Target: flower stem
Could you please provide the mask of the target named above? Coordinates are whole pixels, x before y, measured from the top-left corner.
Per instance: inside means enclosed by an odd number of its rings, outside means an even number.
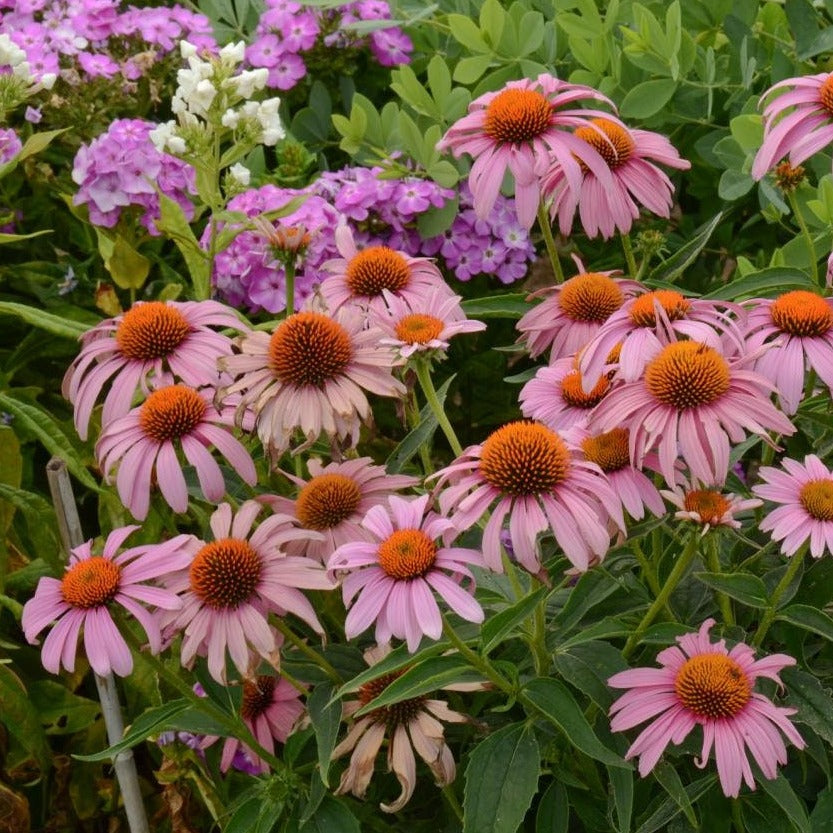
[[[451,784],[447,784],[442,787],[442,793],[458,821],[462,823],[464,819],[463,810],[455,793]]]
[[[560,262],[558,252],[552,232],[550,221],[543,203],[539,203],[537,214],[538,222],[542,232],[557,284],[564,283],[565,277]]]
[[[286,301],[285,314],[287,318],[295,312],[295,286],[296,266],[294,258],[290,261],[288,258],[285,263],[285,281]]]
[[[759,647],[775,619],[779,602],[784,593],[790,585],[802,564],[806,549],[806,545],[789,559],[788,567],[772,594],[767,608],[756,632],[751,642],[752,646]]]
[[[431,376],[429,362],[420,360],[415,363],[415,370],[423,392],[428,403],[447,439],[455,457],[459,457],[463,451],[462,447],[437,395]]]
[[[631,240],[628,234],[623,233],[620,236],[625,257],[629,276],[635,279],[639,273],[637,268]]]
[[[706,552],[707,566],[712,573],[719,574],[721,570],[718,548],[718,543],[717,534],[707,534],[707,545]],[[724,623],[729,626],[734,625],[734,619],[731,601],[727,594],[722,591],[715,591],[718,604]]]
[[[310,646],[290,629],[282,619],[278,618],[275,621],[277,629],[296,647],[304,654],[328,676],[331,680],[337,684],[343,683],[343,679],[337,670],[317,651]]]
[[[655,600],[643,617],[636,629],[627,641],[622,653],[625,659],[632,654],[647,629],[667,603],[673,591],[688,569],[690,564],[697,552],[697,545],[700,537],[696,534],[692,534],[683,552],[678,559]]]
[[[499,689],[510,697],[514,697],[516,693],[511,683],[504,678],[491,664],[486,658],[482,657],[468,646],[456,632],[445,616],[443,614],[443,631],[451,643],[468,662],[488,679]]]
[[[790,192],[788,195],[789,201],[795,218],[805,239],[810,261],[811,272],[814,283],[819,283],[819,276],[817,258],[815,247],[812,236],[794,193]]]

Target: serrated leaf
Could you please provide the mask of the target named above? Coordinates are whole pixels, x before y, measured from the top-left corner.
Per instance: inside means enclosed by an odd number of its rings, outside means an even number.
[[[51,752],[41,724],[39,715],[26,690],[16,674],[5,664],[0,664],[0,702],[3,706],[0,710],[0,722],[4,723],[7,729],[35,759],[42,773],[47,773],[52,764]]]
[[[316,686],[307,699],[307,707],[310,719],[315,733],[318,756],[320,777],[324,785],[328,785],[328,774],[332,753],[336,740],[341,719],[342,706],[338,701],[332,702],[333,686],[327,682]]]
[[[745,573],[720,573],[700,572],[694,574],[697,579],[713,589],[724,593],[746,605],[757,608],[766,608],[768,604],[768,596],[766,587],[761,579],[756,576]]]
[[[823,687],[817,678],[803,671],[793,668],[785,668],[780,674],[788,693],[787,704],[797,709],[797,714],[790,719],[804,723],[829,744],[833,746],[833,700],[829,691]]]
[[[0,315],[6,314],[17,318],[39,329],[64,338],[77,339],[90,328],[79,322],[73,321],[27,305],[11,302],[0,302]]]
[[[513,605],[497,613],[490,615],[483,624],[481,630],[482,651],[484,655],[488,653],[510,635],[514,629],[531,615],[537,606],[545,597],[549,591],[544,586],[524,597]]]
[[[529,703],[533,706],[552,723],[562,731],[568,741],[576,748],[590,757],[610,766],[631,769],[631,765],[601,743],[569,690],[560,682],[552,678],[536,678],[527,683],[522,692],[524,696],[524,704]]]
[[[472,751],[466,771],[463,833],[515,833],[521,825],[537,789],[540,761],[540,754],[537,741],[533,733],[521,722],[502,728],[483,741]]]

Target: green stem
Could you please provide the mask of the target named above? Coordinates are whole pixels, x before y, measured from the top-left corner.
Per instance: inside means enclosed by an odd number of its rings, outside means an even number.
[[[540,203],[538,208],[537,215],[538,222],[543,234],[550,261],[551,261],[557,284],[563,283],[565,279],[564,273],[560,263],[558,252],[552,232],[550,221],[543,203]]]
[[[533,623],[533,637],[531,645],[533,649],[533,660],[537,676],[546,676],[549,670],[551,662],[550,654],[546,645],[546,595],[538,604],[534,612]]]
[[[759,647],[767,633],[775,618],[779,601],[791,583],[802,564],[806,549],[806,545],[789,559],[788,567],[772,594],[767,608],[751,643],[753,647]]]
[[[667,604],[673,591],[687,571],[697,551],[697,545],[700,537],[695,533],[690,538],[683,552],[678,559],[655,600],[643,617],[633,634],[627,641],[623,651],[623,657],[627,659],[639,643],[644,633],[658,615]]]
[[[296,266],[294,258],[291,262],[288,258],[285,264],[285,280],[286,302],[285,312],[286,318],[295,312],[295,286]]]
[[[621,234],[620,236],[625,256],[629,276],[635,279],[638,273],[634,254],[630,238],[628,234]]]
[[[712,573],[719,574],[721,570],[718,547],[718,538],[715,532],[706,535],[707,541],[706,556],[707,566]],[[728,595],[722,591],[715,591],[718,604],[725,625],[731,626],[735,624],[731,601]]]
[[[651,592],[656,596],[660,594],[660,585],[655,571],[650,561],[642,549],[638,541],[635,540],[631,542],[632,550],[642,570]]]
[[[431,376],[429,363],[424,360],[418,360],[415,364],[415,370],[423,392],[428,403],[447,439],[455,457],[459,457],[463,451],[462,447],[437,395]]]
[[[818,269],[817,256],[813,239],[797,200],[794,192],[788,192],[788,198],[795,218],[805,239],[810,261],[812,278],[815,283],[819,283],[819,274]]]
[[[310,646],[290,629],[282,619],[276,618],[275,623],[278,630],[283,634],[286,639],[296,647],[319,667],[331,680],[337,684],[343,683],[343,679],[337,670],[318,652]]]
[[[741,814],[741,801],[738,799],[730,799],[731,803],[731,814],[734,828],[737,833],[746,833],[746,829]]]
[[[482,657],[468,646],[456,632],[443,614],[443,630],[451,643],[468,662],[488,679],[500,690],[511,697],[514,697],[516,693],[513,687],[491,664],[486,658]]]
[[[451,784],[448,784],[442,787],[442,793],[450,807],[454,813],[458,821],[462,823],[464,819],[463,810],[455,793]]]

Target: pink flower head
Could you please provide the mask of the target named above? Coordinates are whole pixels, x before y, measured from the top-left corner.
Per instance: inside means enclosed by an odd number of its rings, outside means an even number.
[[[782,460],[783,470],[772,467],[762,467],[758,473],[765,483],[752,487],[753,493],[759,497],[780,505],[765,516],[759,527],[763,532],[770,532],[773,540],[782,542],[781,550],[786,555],[794,555],[802,544],[809,540],[811,554],[818,559],[825,551],[833,555],[833,474],[816,455],[806,455],[803,464],[788,458]]]
[[[374,327],[365,327],[363,317],[354,310],[342,310],[334,317],[311,311],[295,313],[279,324],[272,334],[258,331],[243,337],[239,343],[241,353],[221,359],[220,366],[236,378],[233,383],[220,391],[221,398],[238,393],[242,395],[240,407],[250,407],[255,414],[258,436],[273,460],[289,447],[293,433],[300,429],[306,441],[303,447],[310,445],[323,433],[342,441],[349,437],[354,446],[358,440],[361,419],[367,421],[371,413],[365,391],[392,397],[404,395],[405,388],[390,372],[397,362],[390,347],[379,346],[380,331]]]
[[[93,670],[100,675],[112,673],[125,677],[133,671],[131,651],[115,624],[109,608],[111,604],[119,605],[136,618],[146,633],[151,651],[157,654],[162,645],[158,625],[143,603],[167,610],[177,610],[182,602],[174,593],[145,583],[188,564],[194,549],[193,535],[179,535],[159,545],[141,545],[116,553],[125,540],[138,526],[115,528],[108,536],[100,556],[92,553],[92,540],[74,548],[62,580],[46,577],[40,579],[34,597],[25,604],[22,616],[22,626],[28,642],[34,644],[39,633],[51,623],[55,622],[43,645],[42,662],[47,671],[57,674],[62,666],[69,672],[74,672],[78,638],[82,627],[86,655]]]
[[[809,365],[829,388],[833,389],[833,299],[822,297],[814,292],[803,290],[786,292],[775,299],[756,299],[747,319],[748,349],[751,353],[766,344],[769,349],[761,350],[754,369],[775,384],[780,406],[789,416],[796,412],[803,396],[805,379],[805,365]]]
[[[388,769],[394,772],[402,788],[400,796],[390,804],[380,804],[381,809],[388,813],[398,812],[410,800],[416,785],[416,770],[415,751],[430,769],[438,786],[444,786],[452,782],[456,775],[456,766],[451,750],[445,742],[442,722],[463,723],[470,721],[467,716],[450,709],[445,701],[430,697],[418,697],[375,709],[353,720],[349,733],[333,751],[333,760],[352,751],[349,765],[342,775],[336,794],[351,793],[360,799],[364,797],[375,767],[375,761],[385,736],[389,734],[388,755]],[[358,690],[358,699],[344,702],[343,713],[345,718],[351,718],[358,710],[378,697],[403,671],[381,674]],[[391,648],[380,645],[365,652],[365,660],[372,666],[381,661]],[[480,683],[444,686],[446,690],[469,691],[484,688]]]
[[[679,453],[696,479],[707,485],[719,485],[725,482],[729,467],[730,443],[740,443],[749,431],[764,437],[769,429],[790,436],[796,428],[769,400],[772,385],[760,375],[744,367],[750,358],[727,359],[715,348],[694,340],[669,343],[659,349],[650,349],[645,358],[647,365],[643,379],[615,386],[590,416],[589,427],[595,431],[607,431],[619,426],[630,430],[630,454],[635,466],[641,467],[646,454],[656,448],[659,456],[659,468],[668,485],[673,488],[676,481],[675,464]]]
[[[745,349],[743,334],[732,316],[743,319],[745,311],[737,304],[685,297],[676,291],[663,289],[645,293],[629,300],[603,324],[581,354],[579,367],[582,373],[584,389],[588,392],[596,385],[612,350],[620,348],[617,377],[627,382],[634,382],[642,376],[648,361],[667,341],[685,338],[695,340],[723,352],[744,353]]]
[[[541,424],[518,421],[507,424],[496,430],[480,445],[471,446],[457,459],[438,473],[438,486],[444,487],[439,496],[440,508],[461,531],[470,528],[494,505],[483,534],[483,555],[489,569],[502,572],[500,536],[507,514],[512,545],[518,561],[530,572],[537,573],[541,567],[536,541],[539,532],[550,530],[566,556],[578,570],[585,572],[594,561],[603,557],[609,548],[608,520],[612,519],[624,531],[624,521],[619,500],[597,466],[584,460],[578,449],[568,445],[558,433]]]
[[[735,514],[762,506],[762,501],[758,499],[743,499],[732,493],[723,493],[718,490],[699,486],[696,482],[691,484],[682,481],[671,491],[661,490],[662,496],[680,510],[675,512],[674,519],[691,521],[702,527],[701,534],[705,535],[712,527],[725,526],[735,529],[741,529],[741,522],[735,518]]]
[[[616,271],[600,272],[586,272],[581,262],[576,258],[579,273],[562,284],[533,293],[530,298],[546,294],[545,300],[526,313],[518,322],[517,327],[529,353],[534,358],[550,348],[550,362],[573,355],[586,346],[612,314],[618,311],[629,298],[645,292],[645,287],[634,281],[612,278]]]
[[[169,639],[182,630],[181,662],[189,668],[197,655],[207,656],[209,673],[218,681],[226,682],[226,650],[239,672],[246,677],[252,664],[250,651],[269,660],[277,649],[274,633],[267,622],[271,611],[283,617],[288,612],[298,616],[319,634],[323,631],[314,610],[300,589],[334,589],[323,567],[308,559],[285,555],[286,542],[319,537],[315,533],[297,529],[286,515],[271,515],[252,532],[252,525],[264,506],[253,500],[245,502],[234,515],[229,504],[221,504],[211,516],[210,523],[213,540],[197,542],[201,545],[188,566],[166,579],[167,588],[182,595],[182,608],[164,618],[164,633]]]
[[[244,722],[262,747],[274,754],[275,740],[284,744],[305,710],[298,690],[285,679],[269,674],[263,674],[244,681],[240,714]],[[224,742],[220,766],[221,771],[225,772],[232,766],[236,756],[243,754],[251,763],[252,774],[267,773],[269,765],[237,738],[229,737]]]
[[[487,218],[497,198],[507,169],[511,172],[515,183],[515,198],[518,221],[528,230],[534,223],[540,200],[540,180],[537,169],[555,159],[562,165],[570,189],[579,190],[582,180],[582,165],[594,172],[604,187],[613,187],[613,177],[604,159],[594,147],[572,133],[572,129],[586,126],[594,118],[606,118],[618,124],[618,119],[602,111],[572,107],[578,102],[589,99],[600,101],[614,109],[612,102],[599,92],[589,87],[567,83],[547,74],[540,74],[536,80],[524,79],[510,82],[500,91],[486,93],[470,103],[468,113],[452,126],[438,144],[438,150],[451,150],[456,157],[467,152],[474,160],[468,181],[474,200],[475,211],[481,219]]]
[[[373,536],[363,525],[362,520],[371,507],[386,503],[388,497],[397,490],[411,488],[419,482],[417,478],[404,475],[389,475],[383,466],[373,465],[371,457],[363,457],[338,463],[333,461],[324,466],[314,458],[307,461],[311,480],[305,481],[290,474],[286,476],[300,488],[296,500],[277,496],[264,496],[259,499],[265,503],[276,513],[290,515],[302,529],[315,531],[320,539],[290,541],[285,547],[289,555],[304,555],[324,564],[339,546],[360,540],[373,541]]]
[[[539,368],[534,377],[522,387],[519,397],[521,411],[525,417],[541,422],[552,430],[565,430],[577,425],[584,425],[593,409],[602,401],[611,389],[611,382],[608,375],[602,375],[593,389],[586,393],[582,386],[582,377],[574,358],[561,358],[548,366]]]
[[[231,339],[209,328],[213,325],[241,330],[243,326],[235,311],[213,300],[197,302],[138,302],[122,315],[101,322],[82,336],[82,350],[64,376],[62,393],[75,407],[74,419],[76,428],[82,439],[86,439],[90,416],[105,384],[111,382],[102,413],[102,427],[128,413],[136,391],[168,383],[171,377],[195,387],[218,381],[217,358],[231,353]]]
[[[667,648],[656,656],[662,668],[635,668],[615,674],[607,683],[614,688],[629,689],[611,707],[611,730],[626,731],[648,720],[653,721],[638,736],[627,752],[626,759],[639,756],[639,773],[643,777],[650,773],[669,743],[680,744],[699,723],[703,730],[703,747],[697,767],[705,767],[713,746],[720,783],[725,795],[737,798],[743,779],[751,790],[756,788],[749,760],[750,753],[766,779],[777,777],[777,765],[787,763],[787,751],[780,732],[800,750],[806,745],[789,718],[797,710],[777,706],[766,696],[753,690],[758,677],[766,677],[781,685],[779,673],[783,668],[795,664],[795,658],[779,653],[755,661],[754,649],[741,642],[728,651],[723,640],[712,643],[709,632],[716,621],[707,618],[697,633],[676,637],[679,645]]]
[[[690,163],[681,158],[667,138],[651,131],[628,129],[620,123],[606,117],[592,119],[588,125],[577,128],[574,135],[599,153],[608,167],[612,181],[600,179],[593,169],[584,166],[580,188],[573,187],[561,160],[557,159],[540,180],[544,200],[551,200],[550,213],[553,220],[558,219],[561,233],[568,236],[571,232],[577,209],[587,237],[603,236],[606,240],[618,232],[627,235],[643,206],[659,217],[668,218],[673,204],[674,187],[665,173],[650,160],[678,169],[690,169]]]
[[[320,292],[330,312],[335,313],[344,306],[355,306],[369,310],[375,316],[385,316],[390,296],[417,303],[429,296],[451,297],[453,293],[432,261],[423,257],[413,257],[405,252],[382,245],[367,246],[359,250],[355,243],[352,232],[348,226],[342,225],[336,229],[335,239],[340,258],[327,261],[323,266],[332,274],[320,284]]]
[[[118,464],[116,483],[120,499],[137,520],[144,520],[148,514],[153,475],[164,499],[175,512],[186,512],[188,505],[187,487],[177,450],[178,446],[188,462],[195,467],[201,490],[207,500],[216,503],[225,495],[226,487],[221,469],[208,448],[214,445],[247,485],[253,486],[257,479],[255,466],[247,450],[228,430],[231,414],[219,412],[212,403],[212,392],[208,389],[200,391],[185,385],[170,385],[153,391],[143,404],[108,424],[96,444],[96,457],[106,479],[110,480],[113,469]]]
[[[447,519],[427,510],[430,495],[408,500],[395,496],[388,497],[388,506],[376,505],[369,510],[362,523],[373,537],[372,541],[361,540],[341,545],[329,559],[328,570],[345,575],[342,587],[344,601],[349,610],[345,623],[345,634],[350,640],[376,622],[375,637],[378,642],[388,642],[392,636],[407,640],[409,652],[416,651],[424,634],[437,641],[442,633],[442,619],[434,592],[463,619],[478,623],[483,621],[484,612],[474,597],[475,579],[466,564],[484,566],[482,556],[475,550],[437,545],[437,539],[447,542],[457,536],[457,528]],[[465,577],[469,579],[468,590],[460,587]]]
[[[451,338],[462,333],[478,332],[486,329],[485,323],[467,318],[460,304],[461,297],[433,292],[424,294],[417,300],[408,302],[384,290],[384,295],[388,305],[387,313],[376,316],[375,321],[385,333],[385,337],[380,340],[380,344],[390,345],[398,350],[399,355],[407,359],[414,355],[446,353]]]
[[[814,75],[785,79],[769,88],[761,97],[760,103],[768,102],[763,110],[764,130],[763,142],[754,160],[751,173],[754,179],[759,180],[780,160],[788,156],[791,166],[797,166],[833,141],[833,73],[821,73]],[[788,91],[773,97],[773,93],[782,90]]]

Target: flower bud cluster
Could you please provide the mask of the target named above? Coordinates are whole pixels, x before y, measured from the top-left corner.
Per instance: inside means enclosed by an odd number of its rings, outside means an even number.
[[[0,33],[0,117],[4,117],[6,113],[14,109],[31,96],[44,89],[51,89],[57,77],[54,73],[45,73],[37,80],[33,75],[25,52],[16,45],[6,33]]]

